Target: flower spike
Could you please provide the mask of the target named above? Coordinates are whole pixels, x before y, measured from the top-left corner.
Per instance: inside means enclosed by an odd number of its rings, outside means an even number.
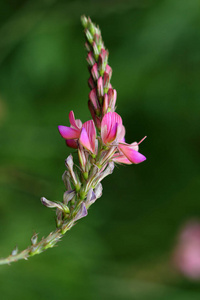
[[[67,146],[76,150],[80,164],[76,165],[74,158],[71,153],[66,159],[65,164],[66,169],[62,177],[65,188],[64,194],[60,201],[51,201],[42,196],[41,201],[44,206],[55,210],[56,222],[56,229],[45,238],[39,239],[37,234],[34,234],[31,239],[31,245],[21,252],[16,247],[8,257],[4,259],[0,259],[0,264],[6,264],[22,259],[27,259],[32,256],[39,254],[52,247],[63,237],[63,235],[73,227],[77,221],[87,216],[90,206],[96,202],[102,195],[102,182],[104,178],[112,174],[116,163],[128,165],[141,163],[147,158],[139,152],[139,145],[145,139],[142,139],[139,143],[135,142],[131,144],[125,143],[125,128],[121,116],[115,112],[116,107],[117,91],[111,86],[112,69],[108,63],[109,51],[105,48],[100,29],[87,16],[82,16],[81,20],[84,30],[86,41],[85,45],[87,53],[86,59],[88,64],[89,76],[88,83],[90,90],[88,97],[88,105],[92,119],[82,123],[80,119],[76,119],[73,111],[69,111],[69,126],[59,125],[58,129],[61,136],[65,141]]]

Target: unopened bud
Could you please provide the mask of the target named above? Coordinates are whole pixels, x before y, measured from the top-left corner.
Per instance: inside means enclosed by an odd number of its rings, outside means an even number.
[[[97,128],[100,129],[101,127],[101,119],[97,116],[100,114],[100,110],[98,109],[97,111],[94,107],[93,104],[89,99],[88,103],[88,107],[89,109],[93,119]]]
[[[95,88],[95,84],[93,79],[91,76],[88,80],[88,84],[91,89],[94,89]]]
[[[101,55],[104,66],[106,67],[108,60],[108,51],[102,48],[101,51]]]
[[[112,110],[110,111],[114,111],[115,109],[116,100],[117,96],[117,93],[115,89],[109,88],[108,93],[108,102],[109,108]]]
[[[106,74],[107,72],[109,76],[109,81],[111,79],[112,75],[112,69],[107,63],[105,70]]]
[[[87,39],[90,44],[92,44],[93,40],[92,34],[90,32],[86,27],[85,32],[85,34]]]
[[[95,33],[94,36],[94,40],[97,45],[101,44],[101,38],[99,34]]]
[[[88,21],[85,15],[81,16],[81,22],[84,28],[87,28],[88,22]]]
[[[92,66],[95,64],[95,60],[91,51],[88,53],[88,54],[86,59],[89,65]]]
[[[104,86],[104,92],[107,93],[109,86],[109,82],[110,78],[109,80],[109,74],[106,72],[104,72],[104,76],[103,80]]]
[[[92,44],[92,46],[93,50],[95,59],[98,60],[99,52],[97,45],[94,41]]]
[[[91,71],[92,76],[95,81],[97,81],[99,77],[98,67],[97,63],[95,63],[92,68]]]
[[[102,98],[104,93],[103,88],[103,81],[102,77],[99,77],[97,83],[97,87],[98,95],[101,99]]]
[[[95,109],[95,110],[99,109],[99,105],[97,96],[97,92],[96,88],[95,88],[91,90],[89,94],[89,98],[93,105]]]
[[[92,22],[90,18],[88,18],[88,28],[90,31],[93,36],[95,33],[95,26]]]

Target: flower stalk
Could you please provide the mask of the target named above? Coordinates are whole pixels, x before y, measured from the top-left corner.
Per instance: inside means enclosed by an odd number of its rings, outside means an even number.
[[[64,234],[74,226],[77,221],[86,216],[90,207],[102,194],[102,186],[101,181],[113,172],[115,163],[126,164],[137,164],[142,162],[147,158],[139,152],[139,143],[135,142],[131,144],[125,143],[125,129],[123,125],[122,119],[115,111],[115,106],[117,97],[117,93],[110,83],[112,75],[112,69],[108,64],[108,52],[105,48],[99,27],[94,24],[91,19],[84,16],[81,19],[84,30],[86,41],[85,45],[87,52],[88,69],[90,74],[88,82],[90,88],[88,106],[91,113],[92,119],[82,124],[81,119],[76,119],[73,110],[69,114],[69,120],[70,126],[59,125],[58,128],[60,134],[65,141],[67,146],[77,150],[79,161],[79,166],[75,165],[71,154],[66,158],[65,163],[66,169],[62,177],[66,190],[64,193],[62,201],[52,201],[48,200],[44,197],[41,198],[41,202],[45,207],[56,210],[56,229],[47,236],[38,241],[38,236],[35,232],[31,239],[31,245],[21,252],[15,247],[11,254],[6,259],[0,259],[0,264],[6,264],[23,259],[27,260],[30,257],[43,252],[49,248],[53,247],[60,241]]]

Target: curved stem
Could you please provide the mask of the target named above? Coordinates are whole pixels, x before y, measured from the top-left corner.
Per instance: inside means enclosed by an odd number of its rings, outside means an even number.
[[[46,238],[42,238],[39,242],[33,245],[33,244],[26,249],[18,253],[15,253],[18,251],[14,250],[12,253],[12,254],[5,258],[0,259],[0,265],[7,264],[23,259],[27,260],[30,257],[45,251],[46,249],[54,247],[55,244],[59,241],[63,234],[61,233],[61,229],[56,229],[55,231],[50,233]]]

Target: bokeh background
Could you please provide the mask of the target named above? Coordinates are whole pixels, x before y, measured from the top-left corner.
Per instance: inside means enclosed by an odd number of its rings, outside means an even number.
[[[33,258],[0,268],[0,299],[39,299],[99,300],[104,299],[129,300],[190,300],[200,299],[200,283],[185,277],[175,268],[172,259],[178,233],[183,224],[193,218],[200,219],[200,56],[200,0],[144,0],[58,1],[54,0],[26,1],[1,0],[0,5],[0,256],[7,256],[17,244],[21,250],[28,246],[33,232],[39,232],[41,238],[55,228],[54,212],[42,206],[40,202],[41,195],[53,200],[61,200],[64,189],[61,176],[65,169],[64,159],[71,153],[58,133],[57,124],[68,125],[68,112],[73,109],[76,116],[84,121],[90,118],[87,103],[89,89],[87,85],[88,75],[83,30],[79,19],[82,14],[88,15],[100,26],[105,44],[110,53],[109,62],[113,69],[112,84],[118,91],[117,111],[123,118],[127,131],[126,138],[128,142],[139,141],[145,134],[149,137],[140,145],[140,152],[147,156],[147,161],[139,165],[116,167],[113,175],[105,179],[103,196],[91,208],[87,217],[81,220],[63,239],[57,247]]]

